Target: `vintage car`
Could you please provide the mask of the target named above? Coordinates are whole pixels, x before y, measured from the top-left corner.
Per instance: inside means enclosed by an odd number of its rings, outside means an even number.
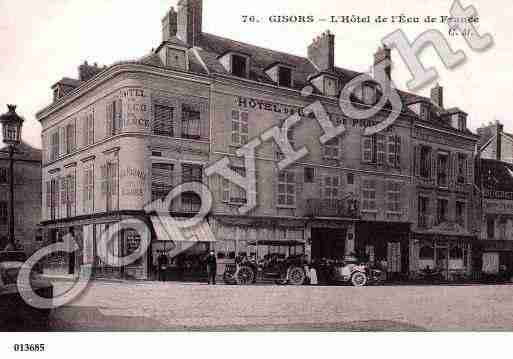
[[[346,256],[343,260],[323,259],[312,264],[312,267],[316,269],[319,280],[321,284],[332,284],[349,283],[356,287],[360,287],[368,285],[381,283],[384,279],[385,273],[380,269],[365,263],[353,256]]]
[[[26,288],[19,288],[17,284],[17,280],[23,264],[26,260],[26,255],[22,252],[16,252],[0,252],[0,323],[3,324],[8,321],[16,321],[23,322],[29,320],[46,320],[50,312],[50,309],[36,309],[25,302],[20,294],[20,290],[26,290]],[[43,279],[38,272],[34,270],[30,274],[30,285],[36,294],[44,298],[53,298],[53,285],[48,281]]]
[[[274,253],[275,254],[269,254],[258,260],[255,256],[249,258],[245,255],[241,255],[236,258],[234,263],[227,265],[223,277],[225,283],[230,284],[246,285],[255,283],[258,281],[273,281],[278,284],[301,285],[305,283],[306,277],[305,266],[306,262],[303,255],[286,255]],[[276,246],[285,246],[289,248],[305,245],[301,242],[295,241],[279,241],[267,240],[256,243],[251,243],[248,245],[269,247]]]

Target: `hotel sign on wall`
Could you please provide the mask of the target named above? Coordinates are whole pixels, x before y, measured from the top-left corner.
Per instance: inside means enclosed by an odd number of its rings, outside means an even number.
[[[509,214],[513,214],[513,200],[494,200],[486,199],[485,202],[485,213],[492,213]]]
[[[313,117],[313,112],[308,116],[306,116],[302,108],[264,100],[242,97],[235,97],[235,106],[243,109],[282,114],[290,116],[297,114],[302,117]],[[376,126],[382,122],[385,118],[376,114],[372,119],[352,119],[342,118],[341,114],[339,116],[345,126],[354,127],[368,128]],[[387,130],[391,130],[390,126]]]
[[[125,88],[120,91],[120,96],[123,102],[124,112],[125,116],[123,116],[123,128],[129,132],[139,132],[142,130],[145,132],[151,130],[150,111],[151,108],[150,97],[145,89],[131,88]]]

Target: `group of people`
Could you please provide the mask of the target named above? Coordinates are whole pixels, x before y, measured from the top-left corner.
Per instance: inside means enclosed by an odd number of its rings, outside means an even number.
[[[209,285],[216,285],[217,265],[217,258],[215,253],[212,249],[203,259],[203,261],[206,267],[208,276],[208,281]],[[166,281],[170,265],[169,255],[165,251],[161,251],[157,258],[157,263],[158,281]],[[183,264],[178,264],[177,269],[181,274],[179,279],[183,281]]]

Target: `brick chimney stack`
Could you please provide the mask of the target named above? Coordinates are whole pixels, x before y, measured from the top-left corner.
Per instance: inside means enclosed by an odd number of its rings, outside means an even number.
[[[177,29],[178,37],[189,45],[194,47],[199,45],[199,41],[202,31],[202,24],[203,0],[180,0],[178,4]]]
[[[335,35],[328,30],[320,36],[313,40],[312,44],[308,48],[308,59],[317,67],[320,72],[325,71],[334,71],[335,43]]]
[[[444,108],[443,93],[443,87],[442,87],[437,83],[435,87],[431,89],[431,101],[435,104],[442,109]]]
[[[391,87],[392,75],[392,51],[385,45],[378,47],[378,49],[374,55],[374,69],[373,67],[374,78],[376,78],[377,70],[376,68],[379,66],[384,66],[386,88],[383,89],[384,92],[390,91]]]
[[[87,81],[92,78],[105,69],[105,67],[99,67],[97,63],[94,63],[94,65],[89,65],[87,61],[85,61],[84,64],[80,65],[79,68],[79,79],[82,83],[83,82]]]
[[[168,41],[173,37],[177,35],[178,27],[178,15],[174,8],[175,7],[171,7],[169,11],[166,15],[162,20],[162,41]]]

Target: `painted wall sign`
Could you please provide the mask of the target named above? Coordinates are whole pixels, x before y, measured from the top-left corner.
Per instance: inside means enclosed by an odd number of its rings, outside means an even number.
[[[485,200],[485,213],[494,213],[509,214],[513,214],[513,199],[512,201],[506,200]]]
[[[122,98],[125,116],[123,116],[123,127],[129,131],[151,130],[150,112],[151,106],[147,95],[145,89],[123,89],[120,94]]]
[[[144,170],[138,168],[130,167],[126,167],[120,169],[121,188],[121,195],[131,197],[144,197],[145,193],[145,188],[146,184],[147,174]]]
[[[498,191],[486,189],[485,188],[484,193],[485,198],[494,199],[509,200],[513,201],[513,192],[499,191]]]

